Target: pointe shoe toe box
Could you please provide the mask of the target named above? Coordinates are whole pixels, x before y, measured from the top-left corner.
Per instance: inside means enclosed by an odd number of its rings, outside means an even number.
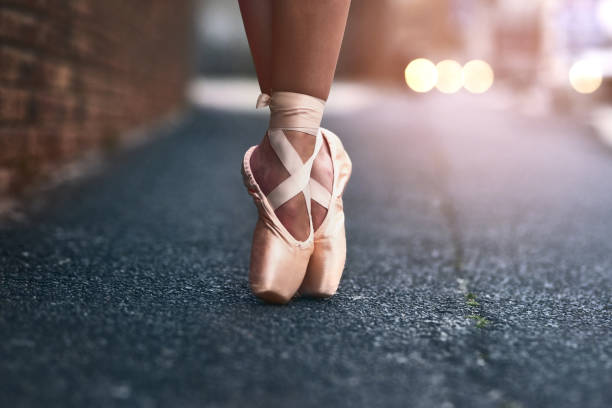
[[[299,290],[300,294],[317,297],[329,297],[334,295],[337,291],[344,267],[346,258],[346,241],[343,221],[339,220],[339,225],[336,233],[315,241],[315,250],[310,258],[305,278]]]
[[[288,242],[260,218],[255,229],[251,257],[249,280],[252,291],[257,297],[272,303],[286,303],[294,296],[303,280],[308,263],[313,250],[313,245],[300,245]]]

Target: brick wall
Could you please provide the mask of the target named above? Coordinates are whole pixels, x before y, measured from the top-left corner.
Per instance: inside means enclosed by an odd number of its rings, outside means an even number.
[[[162,0],[0,0],[0,196],[14,195],[43,180],[64,163],[77,159],[89,151],[104,149],[117,144],[130,128],[148,124],[181,106],[188,69],[187,52],[191,19],[191,2],[187,0],[174,1]]]

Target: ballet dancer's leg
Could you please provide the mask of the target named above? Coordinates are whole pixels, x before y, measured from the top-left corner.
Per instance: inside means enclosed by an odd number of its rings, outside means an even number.
[[[240,0],[240,6],[261,89],[265,93],[284,91],[308,95],[324,100],[328,97],[336,66],[351,0],[275,0],[251,2],[247,0]],[[251,165],[255,178],[266,195],[290,175],[273,151],[266,135],[251,157]],[[310,226],[307,209],[303,194],[299,194],[276,209],[276,216],[296,239],[303,240],[307,238]],[[333,171],[328,146],[324,144],[313,165],[311,176],[331,192]],[[311,134],[295,131],[286,131],[287,138],[304,161],[312,154],[315,142]],[[327,209],[312,201],[313,228],[317,228],[327,214]],[[272,28],[268,32],[266,26]]]

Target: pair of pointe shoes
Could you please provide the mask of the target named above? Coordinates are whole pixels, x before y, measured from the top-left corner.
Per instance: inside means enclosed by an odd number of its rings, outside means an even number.
[[[257,146],[253,146],[247,150],[242,163],[242,171],[244,183],[258,210],[259,216],[254,233],[251,254],[249,279],[252,291],[258,297],[270,303],[286,303],[297,294],[316,297],[329,297],[336,293],[344,267],[346,256],[346,244],[342,195],[351,173],[351,162],[340,140],[334,133],[319,127],[324,105],[324,101],[305,95],[288,92],[274,92],[271,98],[263,93],[258,102],[258,107],[269,105],[272,113],[268,133],[271,146],[290,175],[266,196],[254,178],[250,165],[251,155]],[[310,219],[310,233],[305,241],[296,240],[280,222],[274,210],[299,193],[304,195]],[[310,177],[312,164],[323,143],[328,144],[333,166],[333,184],[331,193]],[[313,135],[316,139],[315,148],[309,159],[304,163],[284,134],[284,130],[296,130]],[[310,205],[311,199],[327,208],[327,215],[317,230],[313,230]]]

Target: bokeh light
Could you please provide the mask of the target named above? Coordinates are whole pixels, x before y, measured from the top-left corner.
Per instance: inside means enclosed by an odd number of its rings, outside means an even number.
[[[600,0],[598,4],[597,11],[597,17],[599,22],[601,26],[606,32],[610,36],[612,36],[612,0]]]
[[[408,86],[414,91],[422,93],[430,91],[436,84],[437,80],[437,73],[436,66],[430,61],[424,58],[418,58],[409,63],[405,70],[405,79]]]
[[[569,72],[569,80],[573,88],[579,93],[588,94],[596,91],[600,86],[602,82],[602,71],[600,66],[596,62],[585,60],[579,60],[573,64]]]
[[[472,60],[464,65],[463,70],[464,86],[469,92],[476,93],[484,93],[492,86],[494,79],[494,74],[492,69],[487,62],[480,60]]]
[[[462,66],[457,62],[453,60],[443,60],[436,65],[437,75],[437,79],[436,88],[443,93],[454,93],[460,90],[464,83]]]

